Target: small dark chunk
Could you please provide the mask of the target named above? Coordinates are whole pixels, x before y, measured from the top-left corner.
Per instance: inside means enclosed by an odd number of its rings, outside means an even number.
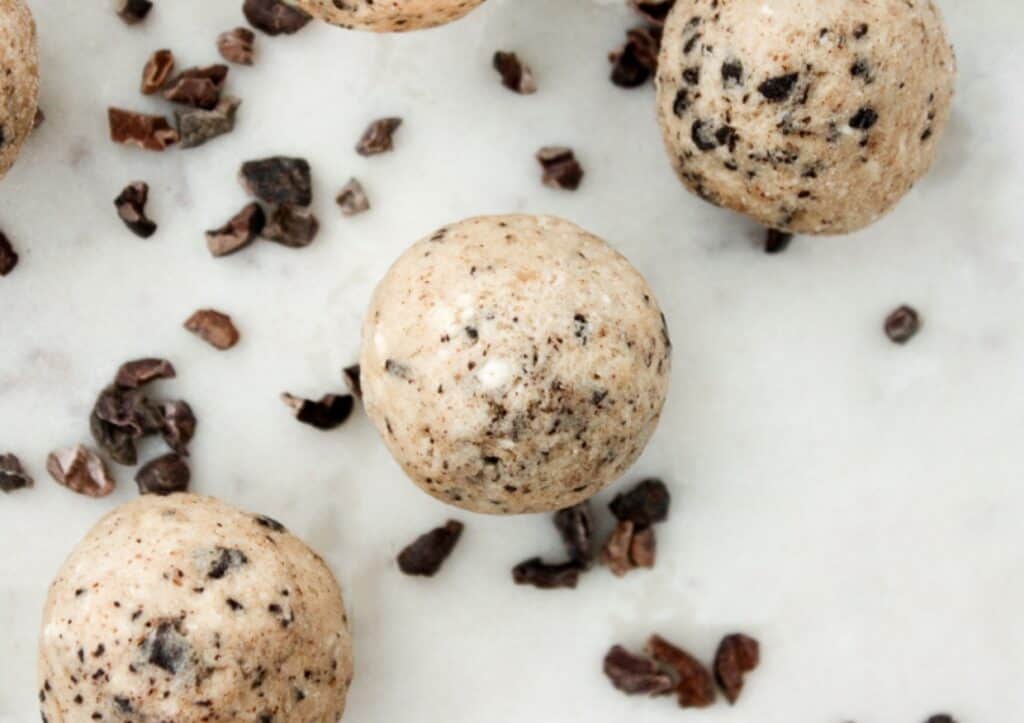
[[[233,548],[218,547],[213,550],[213,557],[207,575],[207,579],[222,579],[232,570],[244,566],[249,562],[248,558],[243,551]]]
[[[861,39],[867,35],[869,31],[869,27],[866,23],[861,23],[854,29],[853,36],[857,39]]]
[[[542,181],[544,185],[554,188],[573,191],[578,189],[584,176],[583,168],[577,160],[572,149],[565,147],[543,147],[537,152],[536,157],[543,170]]]
[[[128,229],[141,238],[150,238],[157,229],[157,225],[145,215],[145,206],[148,200],[149,188],[147,183],[140,181],[136,181],[127,185],[114,201],[118,215]]]
[[[676,688],[679,704],[682,708],[695,707],[702,708],[711,705],[715,699],[715,691],[712,675],[703,664],[691,655],[657,635],[652,635],[646,647],[646,652],[655,660],[673,669],[677,676],[678,682]]]
[[[507,88],[519,94],[534,94],[537,89],[536,81],[529,66],[521,62],[515,52],[509,52],[498,51],[493,55],[492,65],[499,72],[503,85]]]
[[[393,138],[395,132],[403,122],[401,118],[392,117],[375,120],[368,126],[357,145],[356,150],[360,155],[369,156],[391,151],[394,147]]]
[[[134,389],[139,388],[159,379],[170,379],[176,377],[176,371],[171,363],[165,359],[151,358],[144,358],[127,362],[121,365],[115,377],[115,384],[120,387],[128,389]]]
[[[194,436],[197,424],[196,418],[189,404],[181,400],[163,402],[161,408],[164,422],[160,432],[165,443],[172,449],[180,455],[187,456],[187,446]]]
[[[681,88],[677,93],[673,102],[673,114],[681,118],[689,108],[691,104],[690,93],[689,89],[685,88]]]
[[[229,316],[216,310],[210,309],[201,309],[191,315],[184,325],[186,329],[196,334],[205,341],[219,350],[227,350],[236,345],[240,339],[240,335]]]
[[[767,229],[764,244],[764,251],[768,254],[778,254],[784,252],[788,247],[793,238],[793,234],[774,229]]]
[[[782,102],[789,97],[799,77],[799,73],[792,73],[768,79],[758,86],[758,90],[764,98],[771,102],[776,103]]]
[[[661,670],[657,664],[649,658],[633,654],[617,644],[609,650],[604,659],[603,668],[605,674],[617,689],[631,695],[638,694],[657,696],[670,694],[677,687],[672,677]]]
[[[7,493],[20,489],[34,486],[34,480],[24,470],[19,460],[15,455],[9,454],[2,454],[0,457],[0,491]]]
[[[292,408],[298,421],[323,430],[335,429],[347,421],[354,407],[354,398],[350,395],[341,395],[329,394],[325,395],[318,401],[299,398],[285,392],[281,398],[288,406]]]
[[[310,211],[283,204],[276,209],[262,232],[262,237],[269,240],[291,248],[299,248],[307,246],[313,242],[319,230],[319,223],[317,219]]]
[[[721,73],[724,87],[728,88],[733,87],[742,86],[743,82],[743,66],[740,61],[733,59],[723,63],[721,69]]]
[[[721,642],[716,653],[713,667],[716,681],[730,703],[734,704],[738,698],[743,688],[745,674],[752,671],[758,666],[760,658],[758,641],[748,636],[741,634],[732,634],[725,637]]]
[[[179,135],[164,116],[147,115],[112,107],[108,109],[108,117],[111,140],[117,143],[135,146],[144,150],[162,151],[179,141]]]
[[[663,25],[670,11],[675,4],[675,0],[630,0],[630,3],[634,10],[651,23],[657,26]]]
[[[181,140],[181,147],[185,149],[198,147],[215,138],[232,132],[235,127],[237,111],[242,101],[234,96],[224,96],[213,110],[205,110],[200,108],[176,109],[175,114],[176,121]]]
[[[94,408],[89,420],[91,433],[97,443],[110,457],[114,462],[124,465],[134,465],[137,461],[137,454],[135,444],[137,437],[132,431],[101,419]]]
[[[118,0],[117,8],[116,12],[125,23],[131,25],[136,24],[144,20],[154,5],[150,0]]]
[[[340,208],[343,216],[353,216],[369,210],[370,206],[369,200],[361,183],[353,177],[341,190],[337,196],[336,201]]]
[[[886,334],[890,340],[898,344],[905,344],[917,334],[921,327],[922,323],[919,313],[914,308],[904,304],[889,314],[885,321],[884,328]]]
[[[554,517],[554,522],[561,535],[571,561],[579,565],[581,569],[589,569],[593,562],[593,523],[589,503],[585,501],[578,505],[558,511]]]
[[[649,479],[641,482],[628,492],[617,495],[609,505],[609,509],[618,520],[633,522],[639,530],[664,521],[668,515],[670,504],[670,495],[664,483],[656,479]]]
[[[849,121],[850,128],[861,130],[870,130],[877,122],[879,117],[876,111],[869,107],[861,107],[858,111]]]
[[[184,459],[178,454],[172,452],[153,459],[139,469],[135,478],[140,494],[168,495],[177,492],[187,491],[190,480],[190,470]]]
[[[609,55],[609,59],[612,64],[611,81],[619,87],[632,88],[643,85],[656,73],[661,41],[661,30],[656,27],[638,27],[627,31],[627,42],[620,48]]]
[[[938,714],[930,717],[925,723],[956,723],[955,719],[951,716],[947,714]]]
[[[421,536],[401,551],[397,559],[399,569],[406,575],[431,577],[437,573],[460,539],[464,525],[456,520],[450,520],[443,526],[435,529]]]
[[[522,585],[531,585],[540,589],[576,588],[581,570],[577,563],[570,562],[552,565],[544,563],[538,556],[520,563],[512,571],[514,583]]]
[[[206,110],[211,110],[217,106],[229,71],[228,66],[220,64],[203,67],[195,67],[184,70],[168,82],[163,94],[164,98],[170,101]]]
[[[266,218],[262,207],[254,201],[246,206],[226,223],[223,227],[206,232],[207,245],[211,254],[216,257],[220,257],[234,253],[251,244],[263,230],[266,224]]]
[[[146,95],[151,95],[163,88],[175,65],[175,57],[172,51],[168,49],[161,49],[156,51],[151,55],[143,69],[141,87],[141,92]]]
[[[308,207],[312,201],[312,181],[309,163],[305,159],[278,156],[245,162],[240,172],[240,182],[248,193],[267,203],[278,204],[288,204],[301,207]]]
[[[311,20],[311,16],[302,10],[279,0],[244,0],[243,11],[247,20],[251,26],[269,35],[292,34],[300,30]]]
[[[254,64],[255,52],[255,35],[250,29],[238,27],[222,33],[217,38],[218,50],[222,57],[229,62],[242,65],[250,66]]]
[[[105,388],[98,396],[92,411],[91,427],[97,442],[109,452],[115,461],[124,464],[135,464],[134,440],[159,432],[163,425],[163,418],[160,409],[152,403],[141,389],[124,388],[114,384]]]
[[[362,394],[360,370],[360,364],[355,364],[344,369],[343,374],[349,389],[356,398],[362,398]]]
[[[115,482],[102,459],[93,452],[82,445],[78,445],[74,447],[50,453],[47,460],[47,470],[55,481],[77,493],[96,498],[108,496],[115,489]]]
[[[0,232],[0,277],[8,275],[17,265],[19,257],[8,238],[3,232]]]
[[[164,621],[159,623],[156,629],[145,642],[143,650],[147,662],[160,668],[173,675],[181,671],[188,663],[191,647],[186,638],[181,634],[177,621]]]

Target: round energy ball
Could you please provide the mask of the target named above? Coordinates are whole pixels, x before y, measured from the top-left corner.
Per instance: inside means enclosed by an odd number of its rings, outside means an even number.
[[[806,234],[841,234],[864,228],[888,212],[930,168],[949,117],[956,72],[955,58],[938,9],[932,0],[728,0],[678,0],[666,21],[657,77],[659,118],[672,163],[685,186],[705,200],[746,214],[772,228]]]
[[[514,215],[473,218],[444,228],[413,245],[391,268],[376,290],[363,329],[361,379],[365,406],[396,460],[417,485],[444,502],[483,513],[525,513],[562,509],[588,498],[622,474],[639,456],[657,425],[669,383],[671,360],[668,330],[652,290],[636,269],[602,240],[575,225],[559,218]]]
[[[38,50],[35,24],[31,13],[24,0],[0,0],[0,66],[6,71],[0,75],[0,177],[4,176],[14,163],[25,140],[31,133],[36,115],[39,87]]]
[[[210,721],[272,721],[276,723],[332,723],[341,717],[353,669],[350,635],[339,587],[322,559],[271,518],[245,513],[212,498],[179,494],[166,497],[146,495],[106,515],[70,555],[51,587],[45,609],[39,659],[39,694],[43,720],[55,723],[90,720],[203,722]]]
[[[297,0],[298,5],[313,16],[342,27],[380,32],[401,32],[435,27],[459,19],[484,2],[483,0]]]

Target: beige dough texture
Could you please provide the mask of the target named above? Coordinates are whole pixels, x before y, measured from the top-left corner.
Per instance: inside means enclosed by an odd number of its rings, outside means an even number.
[[[686,186],[706,201],[747,214],[768,227],[805,234],[842,234],[863,228],[886,214],[931,167],[950,114],[957,66],[938,7],[930,0],[678,0],[666,21],[657,77],[659,118],[672,164]]]
[[[39,76],[36,28],[32,15],[24,0],[0,0],[0,66],[4,71],[0,76],[0,177],[6,174],[14,163],[24,142],[32,131],[36,113],[39,89]]]
[[[525,513],[562,509],[590,497],[623,473],[639,456],[657,425],[669,384],[671,347],[665,321],[652,290],[636,269],[602,240],[571,223],[557,218],[512,215],[475,218],[449,225],[415,244],[394,264],[376,290],[364,325],[361,374],[365,406],[393,455],[416,484],[439,499],[466,509],[487,513]]]
[[[385,32],[399,32],[431,28],[459,19],[483,3],[485,0],[294,0],[302,8],[315,17],[346,28]]]
[[[212,498],[179,494],[166,497],[147,495],[116,509],[101,520],[71,554],[51,587],[45,609],[39,659],[39,698],[44,722],[75,723],[97,720],[148,723],[176,722],[333,723],[341,717],[353,669],[350,635],[339,586],[321,558],[271,518],[248,514]]]

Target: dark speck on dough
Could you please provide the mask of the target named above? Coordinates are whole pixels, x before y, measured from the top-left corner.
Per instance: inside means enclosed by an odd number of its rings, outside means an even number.
[[[681,117],[687,111],[690,106],[689,90],[685,88],[681,88],[677,93],[673,103],[673,112],[677,117]]]
[[[853,35],[856,39],[861,39],[867,35],[869,31],[869,25],[862,23],[855,28]]]
[[[850,128],[861,130],[869,130],[878,122],[878,115],[876,111],[869,107],[861,107],[858,111],[849,121]]]
[[[185,667],[190,649],[189,643],[177,629],[178,622],[164,621],[158,625],[156,630],[145,643],[146,661],[174,675]]]
[[[683,70],[682,77],[685,82],[691,85],[698,85],[700,81],[700,67],[693,67]]]
[[[776,103],[781,102],[787,99],[791,93],[799,77],[798,72],[772,78],[765,81],[758,86],[758,90],[768,101]]]
[[[723,83],[726,88],[733,86],[742,86],[743,66],[739,60],[731,60],[723,63],[721,68],[721,72]]]
[[[212,579],[221,579],[231,570],[248,564],[248,558],[241,550],[228,548],[218,547],[215,551],[216,555],[207,574],[207,578]]]

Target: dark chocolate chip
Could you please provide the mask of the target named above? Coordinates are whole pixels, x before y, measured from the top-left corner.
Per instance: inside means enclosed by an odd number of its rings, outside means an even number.
[[[784,252],[790,244],[793,238],[793,234],[775,229],[768,229],[765,234],[764,249],[765,253],[770,254],[778,254]]]
[[[922,322],[919,314],[914,308],[904,304],[889,314],[885,321],[884,328],[886,334],[891,341],[900,344],[905,344],[919,332]]]
[[[356,364],[348,367],[342,371],[349,389],[354,397],[362,399],[362,392],[360,372],[360,365]]]
[[[361,183],[353,177],[341,190],[337,196],[336,201],[340,208],[343,215],[348,216],[353,216],[369,210],[370,206],[369,200]]]
[[[158,379],[170,379],[176,377],[176,371],[171,363],[165,359],[151,358],[144,358],[127,362],[121,365],[115,377],[115,384],[120,387],[128,389],[135,389],[146,385]]]
[[[228,350],[237,344],[240,338],[240,334],[228,315],[213,309],[203,309],[195,312],[186,321],[184,325],[186,329],[196,334],[205,341],[219,350]]]
[[[578,565],[583,570],[589,569],[593,562],[593,523],[589,503],[585,501],[578,505],[558,511],[554,516],[554,522],[561,535],[570,560]]]
[[[8,275],[17,265],[19,257],[6,235],[0,231],[0,277]]]
[[[217,106],[229,71],[228,65],[216,64],[205,67],[195,67],[184,70],[168,82],[163,94],[164,98],[170,101],[206,110],[211,110]]]
[[[176,122],[181,139],[181,147],[185,149],[198,147],[215,138],[232,132],[235,127],[237,111],[242,101],[234,96],[223,96],[215,108],[208,110],[198,108],[176,109],[175,116]]]
[[[307,246],[313,242],[320,228],[317,218],[308,209],[302,209],[286,204],[282,204],[274,212],[261,234],[263,238],[291,248],[301,248]]]
[[[713,125],[706,121],[698,119],[691,125],[691,138],[698,149],[705,153],[716,149],[719,145]]]
[[[673,102],[673,113],[678,117],[682,117],[689,108],[691,104],[689,88],[681,88],[677,93]]]
[[[189,404],[181,400],[162,402],[161,409],[164,421],[161,431],[161,435],[165,443],[172,449],[180,455],[187,456],[187,447],[194,435],[197,424],[196,418]]]
[[[277,156],[243,163],[240,173],[240,181],[247,192],[266,203],[283,204],[306,207],[312,202],[312,181],[309,163],[305,159]]]
[[[700,67],[692,67],[683,70],[682,78],[688,85],[698,85],[700,81]]]
[[[105,497],[114,491],[115,483],[102,459],[93,452],[80,444],[74,447],[54,452],[49,455],[47,461],[47,470],[55,481],[77,493],[92,497]]]
[[[743,687],[745,674],[752,671],[758,666],[760,658],[758,641],[748,636],[741,634],[732,634],[727,636],[721,641],[715,656],[713,668],[716,681],[731,705],[738,699]]]
[[[540,589],[576,588],[581,570],[579,564],[572,562],[552,565],[544,563],[538,556],[525,561],[514,567],[512,572],[514,583],[522,585],[531,585]]]
[[[354,398],[350,395],[343,395],[327,394],[318,401],[304,399],[285,393],[281,398],[294,412],[297,420],[321,430],[329,430],[337,428],[349,418],[354,407]]]
[[[141,467],[135,477],[140,494],[168,495],[177,492],[187,492],[191,476],[189,468],[185,461],[179,454],[172,452],[156,458]]]
[[[364,156],[370,156],[394,150],[393,135],[403,122],[401,118],[389,117],[373,121],[364,132],[356,147],[357,153]]]
[[[536,157],[543,170],[542,183],[547,186],[554,188],[573,191],[578,189],[584,176],[584,171],[574,154],[573,150],[567,147],[544,147],[537,152]]]
[[[135,146],[144,150],[162,151],[179,141],[179,134],[163,116],[147,115],[112,107],[107,110],[111,140],[117,143]]]
[[[207,579],[221,579],[232,570],[246,565],[249,561],[245,553],[238,549],[232,548],[217,547],[214,551],[214,556],[207,574]]]
[[[0,457],[0,492],[9,493],[19,489],[30,487],[34,486],[34,480],[24,470],[18,458],[12,454],[2,454]]]
[[[604,659],[603,670],[615,688],[630,695],[639,694],[654,696],[666,695],[672,693],[676,686],[672,676],[661,670],[657,663],[649,658],[633,654],[617,644],[609,650]]]
[[[206,236],[208,248],[211,254],[216,257],[232,254],[251,244],[264,229],[266,224],[266,218],[262,208],[258,203],[254,202],[247,205],[220,228],[207,231]]]
[[[743,66],[741,62],[737,60],[730,60],[723,63],[721,69],[721,74],[724,87],[728,88],[731,87],[742,86],[743,82]]]
[[[255,35],[250,29],[238,27],[222,33],[217,38],[218,50],[222,57],[229,62],[242,65],[250,66],[254,64],[255,50]]]
[[[141,238],[148,238],[154,234],[157,229],[157,225],[145,215],[145,206],[148,200],[149,188],[147,183],[140,181],[136,181],[127,185],[121,192],[114,201],[118,215],[128,229]]]
[[[703,664],[691,655],[657,635],[653,635],[647,643],[646,651],[654,660],[673,669],[677,678],[676,691],[680,707],[686,708],[691,707],[703,708],[711,705],[715,699],[715,691],[712,675]]]
[[[292,34],[300,30],[311,20],[311,16],[302,10],[279,0],[245,0],[243,7],[244,15],[251,26],[269,35]]]
[[[667,518],[670,505],[670,494],[664,483],[656,479],[649,479],[641,482],[628,492],[617,495],[610,504],[609,508],[615,517],[621,521],[631,521],[640,529],[662,522]]]
[[[164,87],[175,65],[175,57],[172,51],[168,49],[159,49],[152,54],[145,65],[142,73],[141,92],[146,95],[155,93]]]
[[[150,0],[118,0],[116,13],[127,24],[131,25],[136,24],[144,20],[154,5]]]
[[[498,72],[505,87],[519,94],[531,94],[537,91],[536,81],[529,66],[523,63],[514,52],[497,51],[493,56],[492,65]]]
[[[187,665],[191,647],[178,628],[178,622],[164,621],[159,623],[156,629],[144,643],[143,650],[147,662],[160,668],[173,675],[177,674]]]
[[[861,130],[870,130],[877,122],[879,117],[876,111],[869,107],[861,107],[858,111],[849,121],[850,128]]]
[[[776,103],[786,100],[790,95],[799,77],[799,73],[792,73],[771,78],[763,82],[758,86],[758,90],[764,98],[771,102]]]
[[[402,550],[397,559],[399,568],[404,574],[429,577],[435,575],[449,556],[460,538],[463,530],[463,524],[450,519],[445,525],[422,535]]]

